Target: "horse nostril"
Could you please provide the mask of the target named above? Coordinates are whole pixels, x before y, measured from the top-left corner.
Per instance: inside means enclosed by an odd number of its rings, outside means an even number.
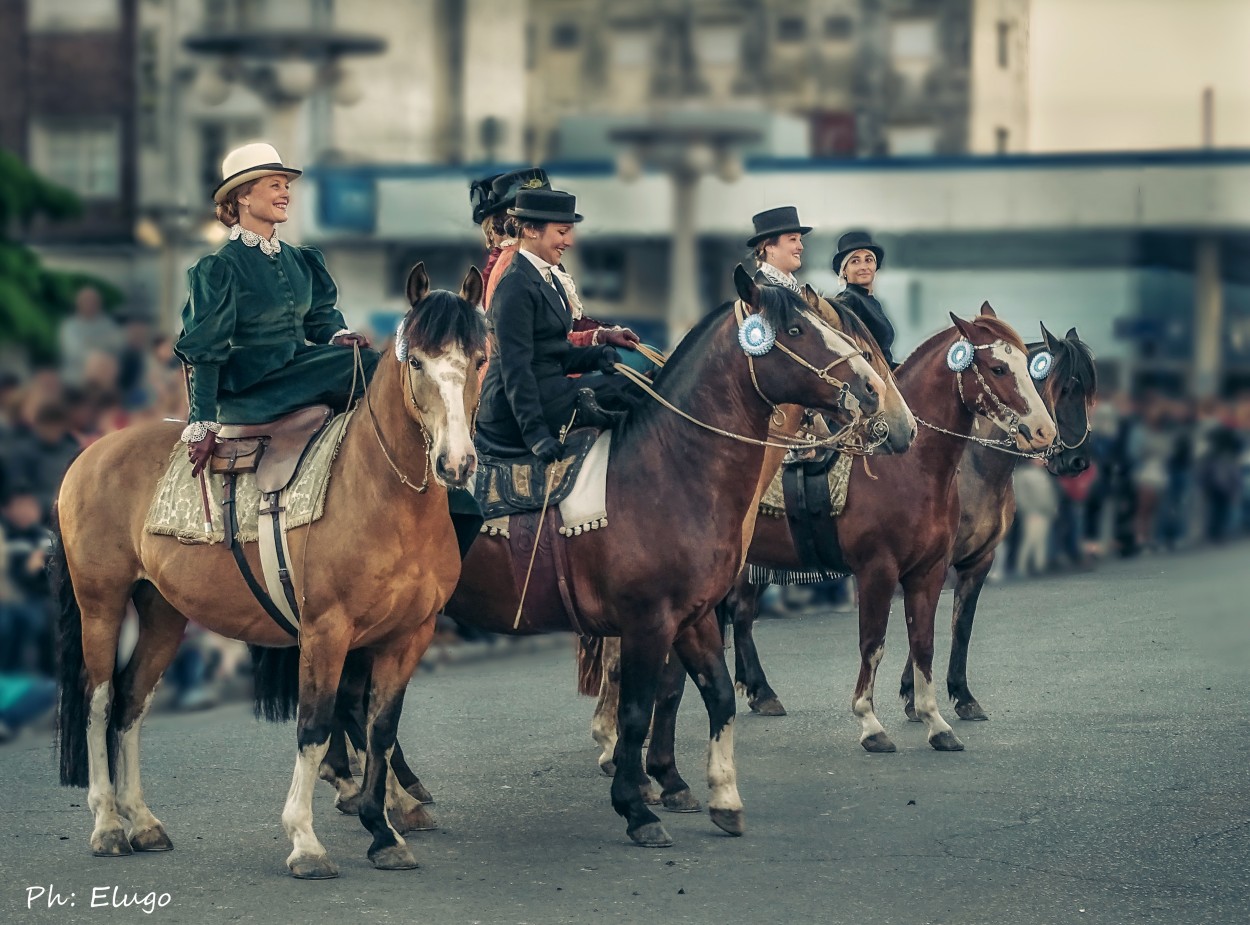
[[[448,474],[447,463],[447,453],[440,453],[436,460],[436,469],[440,476],[445,476]]]
[[[1087,459],[1083,457],[1078,457],[1070,463],[1072,470],[1076,473],[1083,472],[1089,468],[1089,463]]]
[[[1031,430],[1025,423],[1019,423],[1019,433],[1026,441],[1032,439]]]

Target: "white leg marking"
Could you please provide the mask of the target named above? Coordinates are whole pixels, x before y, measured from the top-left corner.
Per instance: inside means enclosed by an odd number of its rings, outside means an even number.
[[[884,654],[884,643],[871,654],[869,659],[870,671],[868,683],[860,697],[853,701],[853,711],[860,720],[861,724],[861,742],[876,733],[884,733],[884,728],[876,716],[873,698],[877,669]]]
[[[931,674],[927,676],[918,667],[914,667],[913,672],[916,712],[923,720],[927,727],[927,738],[931,740],[936,735],[942,732],[953,732],[952,728],[944,719],[940,713]]]
[[[107,739],[108,719],[112,701],[112,682],[105,682],[96,687],[91,695],[87,725],[88,763],[89,774],[88,805],[94,816],[93,844],[104,832],[123,829],[122,822],[118,812],[114,788],[109,773]]]
[[[133,724],[120,735],[116,769],[116,782],[117,800],[120,814],[129,820],[132,833],[142,832],[161,827],[161,823],[151,812],[143,798],[140,776],[140,733],[142,724],[150,708],[155,692],[151,691],[148,695],[138,716]]]
[[[328,739],[324,742],[300,749],[297,755],[292,782],[282,814],[283,826],[293,844],[293,850],[287,861],[289,867],[298,858],[325,857],[326,851],[314,833],[312,826],[312,797],[319,767],[328,749]]]
[[[743,806],[737,787],[733,740],[734,721],[732,717],[717,737],[709,741],[708,756],[708,784],[711,794],[708,808],[740,811]]]

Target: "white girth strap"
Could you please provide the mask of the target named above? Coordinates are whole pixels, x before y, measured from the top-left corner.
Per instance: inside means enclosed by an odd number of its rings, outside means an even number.
[[[287,524],[286,511],[287,489],[279,494],[275,512],[267,512],[262,504],[259,520],[259,548],[262,571],[267,591],[274,604],[298,630],[300,626],[299,618],[289,601],[280,575],[281,563],[286,563],[293,588],[294,584],[293,564],[287,538]],[[276,518],[281,547],[281,558],[278,546],[279,539],[275,538],[274,522]]]

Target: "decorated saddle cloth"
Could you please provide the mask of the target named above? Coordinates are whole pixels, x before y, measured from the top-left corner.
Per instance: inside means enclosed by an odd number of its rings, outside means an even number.
[[[144,525],[145,533],[173,536],[187,544],[210,544],[224,542],[226,517],[222,505],[225,477],[205,472],[212,515],[212,533],[205,533],[200,481],[191,477],[191,466],[184,446],[178,443],[171,454],[169,467],[159,482]],[[309,447],[296,474],[285,491],[286,525],[288,529],[312,523],[322,517],[332,464],[354,411],[334,417]],[[247,471],[236,476],[236,512],[239,528],[235,538],[241,542],[256,542],[259,537],[259,511],[261,495],[256,485],[255,474]]]
[[[844,561],[832,519],[843,513],[847,502],[853,457],[830,451],[810,461],[787,462],[781,466],[761,499],[759,510],[762,515],[786,519],[796,549],[805,567],[800,570],[775,569],[748,564],[748,577],[755,584],[809,584],[843,577],[851,572]]]
[[[513,457],[494,457],[479,452],[479,463],[474,482],[474,496],[485,520],[480,532],[508,537],[510,520],[513,516],[542,510],[546,499],[548,508],[558,510],[560,518],[559,534],[573,536],[607,526],[606,495],[606,474],[611,445],[611,431],[580,427],[570,432],[565,443],[564,457],[546,465],[532,455]],[[551,482],[550,496],[546,492],[549,478]]]

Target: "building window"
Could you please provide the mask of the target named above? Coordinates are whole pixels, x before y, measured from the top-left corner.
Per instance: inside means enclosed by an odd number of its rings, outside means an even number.
[[[997,48],[998,62],[1000,69],[1006,69],[1009,65],[1009,44],[1011,25],[1008,21],[999,21],[997,25]]]
[[[33,32],[62,32],[111,31],[119,29],[121,25],[120,0],[28,0],[28,29]]]
[[[1009,147],[1009,129],[1002,127],[997,127],[995,131],[995,148],[997,154],[1004,154],[1008,153]]]
[[[645,29],[631,28],[617,30],[611,37],[611,56],[613,66],[634,68],[648,66],[651,55],[651,40],[649,31]]]
[[[584,298],[603,301],[620,302],[624,298],[625,288],[625,259],[621,249],[597,248],[588,248],[582,253],[581,266],[578,278],[581,294]]]
[[[900,21],[892,24],[890,33],[891,55],[895,62],[926,61],[935,58],[937,47],[936,21],[930,19],[914,19]]]
[[[802,42],[806,36],[806,21],[801,17],[789,16],[779,19],[777,26],[777,37],[779,42],[788,43]]]
[[[265,0],[203,0],[203,24],[207,31],[240,31],[261,28],[265,23]]]
[[[843,15],[827,17],[824,24],[824,36],[827,40],[842,41],[850,39],[853,31],[853,22],[851,17]]]
[[[73,191],[86,199],[101,200],[118,199],[120,195],[121,173],[121,128],[120,119],[96,118],[43,120],[32,123],[30,140],[33,165],[47,178]]]
[[[737,66],[740,60],[741,32],[738,26],[731,24],[705,24],[697,27],[694,36],[695,54],[699,64],[709,66],[724,65]]]
[[[556,50],[571,50],[576,48],[580,41],[580,30],[577,22],[558,22],[551,30],[551,47]]]

